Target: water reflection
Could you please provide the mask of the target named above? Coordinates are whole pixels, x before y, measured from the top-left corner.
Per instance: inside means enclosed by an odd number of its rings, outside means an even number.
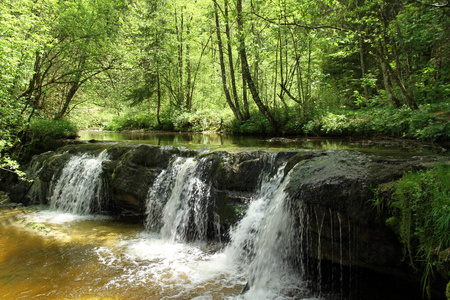
[[[339,139],[306,137],[292,138],[272,138],[260,136],[248,136],[214,133],[178,133],[156,132],[118,132],[96,131],[79,131],[79,140],[86,141],[92,140],[105,141],[121,141],[131,143],[142,143],[154,145],[169,146],[228,148],[238,147],[239,148],[273,148],[302,149],[333,150],[352,150],[382,154],[405,154],[410,153],[415,155],[420,154],[435,154],[440,152],[444,149],[436,145],[426,144],[415,142],[390,139],[352,139],[354,138]]]

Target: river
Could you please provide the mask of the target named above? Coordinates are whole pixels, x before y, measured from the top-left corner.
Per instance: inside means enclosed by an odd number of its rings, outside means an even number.
[[[333,264],[327,278],[324,269],[315,270],[318,275],[309,278],[290,263],[292,257],[304,255],[289,248],[291,244],[309,242],[295,237],[294,220],[285,205],[285,188],[290,176],[283,173],[285,165],[275,164],[273,154],[265,155],[267,169],[262,170],[258,180],[258,187],[238,222],[226,233],[220,233],[220,227],[211,229],[211,223],[203,208],[211,206],[211,185],[202,173],[208,160],[198,157],[174,157],[167,168],[159,173],[147,193],[145,219],[111,217],[91,213],[100,202],[102,164],[110,158],[104,151],[96,156],[74,155],[49,185],[52,190],[48,205],[16,209],[6,208],[0,211],[0,299],[246,299],[250,300],[271,299],[321,299],[325,300],[346,299],[421,299],[419,287],[401,286],[387,277],[363,274],[358,270]],[[82,140],[104,140],[127,141],[157,145],[177,145],[198,147],[227,148],[245,147],[358,150],[386,155],[408,155],[429,149],[394,148],[382,143],[372,144],[366,141],[303,139],[274,139],[237,137],[217,134],[142,134],[134,135],[98,132],[80,133]],[[340,241],[340,253],[336,252],[343,259],[342,248],[349,246],[342,241],[342,227],[335,230],[335,240]],[[216,239],[207,239],[206,230],[218,231]],[[227,236],[227,241],[221,241],[221,236]]]

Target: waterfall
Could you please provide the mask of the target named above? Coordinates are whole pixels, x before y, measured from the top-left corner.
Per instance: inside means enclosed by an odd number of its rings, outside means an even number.
[[[286,194],[284,190],[289,181],[289,175],[284,177],[284,165],[277,170],[274,176],[266,170],[260,178],[260,186],[257,196],[251,203],[245,215],[231,232],[231,241],[225,250],[228,261],[242,263],[246,266],[248,273],[248,283],[244,290],[244,299],[274,299],[292,293],[296,295],[305,293],[302,279],[291,268],[289,260],[296,243],[294,236],[294,221],[285,204]]]
[[[152,186],[149,190],[147,200],[147,215],[146,226],[148,230],[160,233],[162,238],[174,241],[182,241],[190,239],[197,240],[202,240],[206,239],[208,224],[211,220],[208,214],[208,209],[212,204],[210,195],[211,185],[207,180],[203,178],[205,172],[206,162],[201,159],[179,157],[171,161],[167,169],[162,171]]]
[[[104,184],[101,176],[102,172],[102,163],[108,159],[108,155],[106,149],[96,156],[85,154],[72,156],[62,170],[58,178],[53,178],[50,188],[52,192],[50,199],[50,209],[74,214],[85,215],[100,211],[104,196]]]
[[[230,232],[230,241],[222,253],[226,260],[225,265],[234,266],[238,274],[247,273],[248,282],[245,295],[245,299],[272,299],[288,294],[303,295],[307,294],[302,279],[292,268],[290,260],[298,247],[295,226],[299,225],[294,220],[285,202],[287,195],[284,190],[290,179],[289,175],[285,176],[284,171],[284,165],[277,168],[276,154],[267,154],[260,159],[263,166],[259,180],[258,189],[248,207],[246,214]],[[200,159],[177,157],[172,160],[167,168],[161,172],[148,192],[147,201],[147,212],[146,227],[148,231],[158,232],[163,239],[174,241],[199,240],[205,240],[208,224],[215,223],[216,216],[208,213],[214,205],[211,195],[211,184],[208,179],[207,161]]]

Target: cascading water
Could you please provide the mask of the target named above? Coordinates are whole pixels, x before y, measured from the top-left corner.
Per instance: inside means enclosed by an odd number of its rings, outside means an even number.
[[[86,154],[73,156],[63,168],[59,177],[53,179],[50,189],[52,192],[50,199],[50,208],[53,210],[81,215],[87,215],[100,210],[104,195],[104,184],[101,176],[102,170],[102,163],[108,159],[108,155],[106,149],[96,156]]]
[[[216,275],[226,273],[240,283],[244,277],[248,279],[244,295],[238,296],[247,299],[272,299],[290,294],[298,296],[307,294],[304,288],[302,279],[291,268],[288,261],[294,247],[294,223],[291,215],[285,205],[286,194],[284,190],[289,180],[289,175],[284,177],[284,165],[276,170],[276,154],[268,154],[262,157],[264,166],[259,179],[259,187],[255,197],[251,202],[245,215],[230,233],[231,240],[228,246],[205,266],[209,268],[213,265],[223,267]],[[167,169],[162,171],[149,191],[147,202],[147,215],[146,226],[149,231],[160,233],[161,238],[172,241],[184,241],[192,237],[198,241],[205,240],[208,218],[207,211],[209,206],[211,185],[201,176],[204,171],[202,160],[179,157],[172,161]]]
[[[211,184],[202,178],[203,166],[204,162],[200,159],[179,157],[172,161],[167,169],[162,171],[149,191],[147,201],[147,216],[146,227],[151,231],[156,232],[160,232],[162,238],[174,241],[184,241],[188,239],[199,240],[206,240],[207,228],[209,220],[208,213],[208,208],[211,204],[211,199],[210,194]]]
[[[284,190],[289,180],[289,175],[284,176],[284,165],[277,170],[274,176],[268,171],[263,172],[260,181],[260,187],[256,199],[252,201],[245,215],[235,228],[231,232],[231,241],[224,251],[228,261],[243,262],[248,271],[248,281],[241,297],[248,299],[267,299],[284,298],[288,295],[298,296],[307,294],[302,279],[291,267],[289,263],[289,258],[295,245],[294,234],[294,223],[291,215],[285,205],[286,194]],[[274,155],[268,165],[273,165]]]
[[[310,202],[311,198],[303,198],[308,177],[330,165],[329,155],[318,156],[313,165],[305,158],[303,164],[292,166],[291,153],[279,155],[258,151],[257,155],[210,154],[194,157],[175,157],[193,155],[193,152],[170,150],[167,154],[150,158],[142,153],[135,159],[126,161],[131,173],[139,167],[149,172],[135,172],[154,182],[148,191],[146,229],[140,224],[130,224],[92,214],[104,209],[102,197],[117,180],[118,168],[114,161],[105,165],[105,171],[115,171],[109,174],[111,186],[103,186],[107,179],[102,174],[102,165],[108,158],[106,151],[96,155],[76,155],[67,160],[71,153],[61,153],[56,163],[52,152],[36,161],[34,172],[43,179],[30,194],[35,198],[44,197],[43,204],[49,199],[51,211],[41,211],[25,216],[23,234],[19,229],[0,224],[0,261],[0,294],[9,299],[31,298],[36,299],[97,298],[144,299],[329,299],[379,299],[378,294],[371,298],[358,296],[347,283],[355,280],[353,270],[345,271],[343,265],[356,258],[351,251],[358,250],[352,239],[358,233],[346,215],[331,208],[324,210]],[[232,223],[236,224],[229,233],[230,241],[227,246],[204,241],[220,237],[220,227],[225,228]],[[331,241],[340,244],[330,252],[337,262],[335,269],[341,273],[331,273],[333,286],[327,286],[330,269],[327,260],[331,255],[327,247]],[[252,194],[246,212],[239,222],[226,220],[228,211],[221,211],[225,205],[235,217]],[[260,174],[259,185],[256,189],[254,176],[246,191],[248,174]],[[292,173],[286,174],[284,166],[278,167],[285,159],[291,161]],[[117,191],[111,188],[115,205],[122,201]],[[111,151],[123,163],[127,156]],[[417,299],[403,296],[382,299]],[[51,173],[57,172],[49,185]],[[316,197],[316,190],[311,190],[311,197]],[[22,280],[33,273],[33,279]],[[145,195],[146,184],[139,196]],[[20,263],[15,262],[19,254],[21,258]],[[61,162],[66,162],[65,167],[59,167]],[[159,171],[156,180],[153,175]]]

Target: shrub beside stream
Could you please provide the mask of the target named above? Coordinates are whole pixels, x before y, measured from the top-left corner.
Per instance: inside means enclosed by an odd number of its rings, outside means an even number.
[[[435,167],[424,171],[415,171],[409,172],[397,182],[380,185],[376,194],[374,205],[386,220],[386,224],[394,229],[404,247],[404,258],[415,271],[421,274],[424,292],[431,298],[431,288],[443,285],[448,281],[446,297],[450,299],[450,215],[450,164],[443,162]]]

